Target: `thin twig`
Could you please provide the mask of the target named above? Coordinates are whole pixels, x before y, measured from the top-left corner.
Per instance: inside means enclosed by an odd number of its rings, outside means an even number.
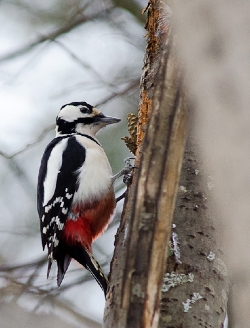
[[[105,104],[111,100],[112,100],[117,97],[125,95],[127,92],[135,88],[135,87],[139,87],[139,81],[140,80],[136,79],[131,82],[123,89],[121,91],[113,92],[109,95],[101,100],[96,104],[96,106],[100,106]]]
[[[83,15],[79,17],[74,20],[69,21],[67,24],[60,28],[45,35],[38,37],[38,39],[24,46],[19,49],[9,53],[0,57],[0,63],[7,60],[13,59],[23,54],[32,49],[36,46],[46,41],[51,41],[64,34],[67,33],[78,26],[86,22],[96,18],[106,13],[110,12],[113,8],[113,6],[108,8],[107,8],[98,12],[91,16],[85,16]]]
[[[103,77],[92,67],[88,64],[84,62],[75,54],[67,47],[61,42],[57,41],[59,40],[54,40],[54,42],[58,45],[66,52],[78,63],[84,68],[91,72],[94,76],[96,78],[100,81],[105,85],[109,85],[109,86],[113,87],[115,86],[111,84],[103,79]]]
[[[16,265],[4,265],[0,266],[0,272],[9,272],[21,269],[26,269],[31,268],[35,266],[41,265],[46,263],[47,259],[44,255],[43,257],[42,257],[35,261],[32,261]]]
[[[27,144],[26,145],[10,155],[9,155],[4,152],[0,150],[0,156],[2,156],[6,158],[6,159],[10,159],[21,153],[25,151],[31,147],[35,145],[43,139],[43,138],[47,133],[55,128],[55,124],[54,124],[52,125],[51,125],[42,131],[42,133],[33,141]]]

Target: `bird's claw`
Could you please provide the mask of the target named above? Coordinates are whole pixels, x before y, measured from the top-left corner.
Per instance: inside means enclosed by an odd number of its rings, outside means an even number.
[[[113,181],[114,181],[120,177],[123,176],[123,182],[127,185],[128,185],[132,178],[132,171],[136,167],[131,164],[131,160],[135,160],[135,158],[133,157],[129,157],[124,160],[125,164],[125,167],[119,172],[115,175],[113,177]]]

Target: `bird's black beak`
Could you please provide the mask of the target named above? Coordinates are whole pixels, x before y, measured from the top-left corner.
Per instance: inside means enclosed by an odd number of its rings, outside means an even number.
[[[106,126],[107,125],[120,122],[121,120],[121,119],[113,117],[106,116],[102,113],[101,113],[97,114],[97,115],[93,117],[94,122],[99,123],[99,122],[103,122]]]

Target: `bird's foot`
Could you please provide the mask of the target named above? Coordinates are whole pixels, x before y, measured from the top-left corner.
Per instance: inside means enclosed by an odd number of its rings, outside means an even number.
[[[128,186],[131,182],[133,173],[133,169],[136,168],[136,167],[131,164],[131,160],[135,160],[135,158],[133,157],[129,157],[124,160],[125,164],[125,167],[119,172],[115,175],[114,175],[112,179],[114,181],[120,177],[123,176],[123,182]],[[116,199],[116,203],[118,202],[125,197],[126,191],[124,193],[117,198]]]
[[[120,177],[123,176],[123,182],[127,185],[128,185],[132,178],[132,172],[135,167],[131,164],[131,160],[135,160],[135,158],[133,157],[129,157],[124,160],[125,163],[125,167],[119,172],[112,177],[113,182]]]

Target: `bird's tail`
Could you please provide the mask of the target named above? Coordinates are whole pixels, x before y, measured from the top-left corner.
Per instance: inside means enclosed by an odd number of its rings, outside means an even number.
[[[66,253],[61,253],[59,257],[57,257],[57,263],[58,269],[57,280],[57,284],[59,288],[61,284],[65,274],[67,270],[71,260],[71,257]]]
[[[66,253],[71,257],[69,258],[73,258],[87,269],[95,279],[100,286],[103,290],[106,297],[108,282],[108,281],[100,266],[91,253],[85,248],[81,245],[80,244],[78,245],[71,246],[67,245]],[[58,277],[59,275],[59,269],[58,271]],[[67,269],[68,268],[66,268],[65,273]]]

